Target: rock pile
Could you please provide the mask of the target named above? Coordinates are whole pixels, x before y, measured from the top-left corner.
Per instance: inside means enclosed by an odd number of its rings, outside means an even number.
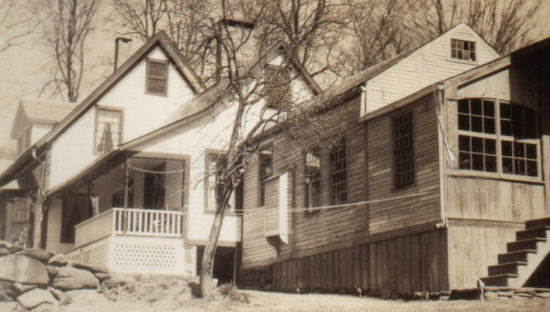
[[[91,265],[76,263],[69,260],[62,254],[55,254],[42,249],[28,249],[15,246],[8,242],[0,241],[0,311],[54,311],[58,309],[59,305],[65,298],[65,292],[82,289],[97,289],[100,284],[109,284],[110,276],[106,269]]]

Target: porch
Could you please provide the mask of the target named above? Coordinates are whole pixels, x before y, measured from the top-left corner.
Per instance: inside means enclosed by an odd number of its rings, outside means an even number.
[[[68,257],[73,260],[85,263],[107,267],[111,272],[154,274],[171,274],[182,275],[186,274],[185,267],[185,251],[183,237],[183,211],[172,211],[128,208],[113,208],[75,225],[75,249],[67,253]]]

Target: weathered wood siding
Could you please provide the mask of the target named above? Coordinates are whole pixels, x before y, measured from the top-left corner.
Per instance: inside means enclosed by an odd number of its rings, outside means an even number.
[[[545,208],[545,181],[543,177],[529,181],[522,180],[523,176],[500,177],[494,174],[471,170],[459,169],[458,158],[458,100],[464,98],[483,97],[503,100],[524,105],[538,112],[543,111],[543,105],[548,105],[548,100],[541,100],[536,96],[540,90],[534,82],[528,83],[533,79],[533,75],[512,67],[490,73],[480,79],[471,82],[465,81],[459,86],[451,86],[445,90],[446,102],[446,136],[451,152],[456,156],[452,166],[446,161],[447,171],[447,195],[447,214],[449,218],[464,219],[478,219],[498,221],[518,221],[523,222],[530,219],[548,216],[550,211]],[[545,145],[541,143],[542,159],[549,157],[545,151]],[[543,172],[549,170],[546,162],[542,160],[538,164],[543,166]],[[539,126],[544,125],[545,120],[541,117]]]
[[[295,292],[297,288],[307,291],[344,291],[356,293],[359,288],[365,293],[379,294],[384,290],[400,293],[411,293],[415,291],[438,291],[448,289],[447,270],[447,236],[445,230],[438,230],[411,235],[350,247],[338,249],[273,265],[273,289],[278,290]]]
[[[412,109],[414,127],[413,131],[414,143],[415,173],[415,184],[398,190],[394,188],[393,179],[392,121],[391,116],[385,115],[370,121],[367,129],[368,141],[368,187],[370,199],[378,199],[411,195],[422,193],[426,194],[418,197],[388,201],[371,205],[369,209],[369,232],[372,234],[429,222],[437,223],[441,218],[440,210],[438,140],[436,114],[432,95],[415,102],[412,106],[404,109]]]
[[[452,289],[460,289],[477,287],[477,278],[488,276],[488,266],[498,264],[498,254],[506,252],[506,244],[515,240],[515,232],[524,229],[523,224],[516,223],[461,221],[454,221],[450,220],[448,230],[448,239],[449,287]]]
[[[299,261],[326,253],[340,252],[343,247],[358,248],[365,243],[403,236],[435,229],[435,224],[441,221],[439,193],[438,137],[434,106],[427,97],[409,106],[414,112],[414,133],[416,184],[401,190],[394,190],[392,176],[393,159],[391,115],[379,117],[367,122],[359,121],[359,96],[326,113],[332,115],[330,124],[334,138],[344,137],[346,146],[347,184],[347,203],[360,203],[354,206],[329,209],[309,213],[302,210],[296,210],[288,221],[292,228],[288,245],[272,246],[265,237],[265,211],[258,208],[258,168],[257,157],[251,157],[245,177],[243,231],[243,271],[276,263]],[[299,209],[306,206],[306,190],[303,155],[295,144],[280,134],[261,143],[273,147],[273,170],[275,175],[290,169],[294,171],[293,207]],[[327,148],[321,151],[320,206],[330,205],[329,161],[330,156]],[[372,204],[362,203],[367,200],[375,200],[421,193],[428,193],[421,196]],[[266,201],[271,208],[271,188],[268,182]],[[445,257],[446,248],[440,248],[433,252],[442,253],[433,257]],[[379,246],[394,246],[389,241]],[[400,261],[407,257],[398,257],[391,261]],[[380,273],[379,280],[385,279],[385,273]],[[415,248],[423,249],[422,245],[411,245]],[[396,244],[404,243],[396,238]],[[423,226],[423,230],[418,230],[419,226]],[[411,239],[410,244],[417,244]]]

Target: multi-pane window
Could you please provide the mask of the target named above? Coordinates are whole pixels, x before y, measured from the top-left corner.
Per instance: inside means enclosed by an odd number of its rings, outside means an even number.
[[[484,137],[473,137],[469,135],[459,135],[459,169],[466,169],[491,172],[497,172],[496,157],[496,129],[495,124],[496,120],[495,109],[495,100],[481,99],[473,98],[475,99],[463,99],[458,102],[458,128],[460,130],[478,133],[479,136],[484,135]]]
[[[291,92],[290,79],[291,81],[290,72],[287,68],[279,66],[268,65],[265,69],[265,82],[264,93],[266,101],[266,105],[270,107],[278,108],[282,108],[287,106],[290,102]]]
[[[536,124],[534,111],[524,106],[503,101],[488,99],[471,98],[459,100],[458,105],[458,126],[459,168],[463,169],[515,175],[538,177],[538,142],[536,138]]]
[[[146,76],[146,89],[148,93],[156,94],[161,95],[167,95],[168,67],[168,62],[164,61],[154,60],[147,60]]]
[[[451,58],[470,61],[476,62],[476,55],[475,42],[471,41],[462,40],[456,39],[451,39]]]
[[[347,183],[346,160],[346,154],[345,139],[343,138],[336,143],[331,149],[330,156],[330,176],[331,188],[330,186],[331,194],[331,204],[336,204],[345,203],[347,200]]]
[[[259,170],[260,183],[259,190],[260,191],[259,198],[259,206],[264,208],[266,201],[266,190],[265,188],[267,179],[272,176],[273,172],[273,157],[272,148],[268,148],[260,151],[259,156],[259,161],[260,165]]]
[[[318,148],[306,153],[305,158],[305,188],[306,192],[305,197],[305,207],[311,208],[320,206],[320,168],[321,163],[320,152]]]
[[[108,152],[120,144],[121,138],[121,124],[122,112],[117,110],[113,110],[102,108],[97,108],[96,112],[95,141],[95,152],[98,153]]]
[[[223,185],[220,180],[219,173],[219,156],[221,155],[214,153],[208,153],[206,159],[206,201],[205,210],[211,212],[215,212],[219,203],[221,200],[221,195],[223,191]]]
[[[411,111],[403,113],[393,118],[393,141],[394,163],[394,184],[395,188],[403,187],[414,183],[415,173],[414,162],[413,127],[413,118],[412,113]]]

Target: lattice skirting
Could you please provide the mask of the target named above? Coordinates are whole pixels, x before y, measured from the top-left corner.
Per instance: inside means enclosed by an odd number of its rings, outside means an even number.
[[[111,270],[117,272],[133,273],[156,274],[170,274],[185,275],[185,252],[183,239],[167,238],[122,237],[111,237],[109,244],[109,264]]]
[[[71,260],[80,262],[108,267],[111,272],[128,273],[155,274],[192,275],[193,262],[186,264],[186,256],[183,239],[181,238],[160,238],[133,236],[111,236],[78,249],[72,251],[66,254]]]

